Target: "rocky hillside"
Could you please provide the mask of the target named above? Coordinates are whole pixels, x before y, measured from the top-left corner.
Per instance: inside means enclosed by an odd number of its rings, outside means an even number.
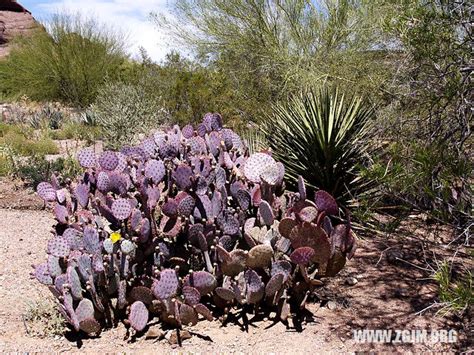
[[[34,27],[38,25],[37,23],[29,11],[25,9],[22,5],[15,1],[11,0],[0,0],[0,58],[6,56],[9,52],[11,47],[10,44],[13,38],[17,36],[24,35],[31,31]]]

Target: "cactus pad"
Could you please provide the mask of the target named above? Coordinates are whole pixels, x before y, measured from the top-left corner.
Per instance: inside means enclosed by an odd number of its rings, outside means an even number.
[[[196,288],[189,286],[184,286],[182,290],[182,293],[186,304],[193,306],[199,303],[201,296],[200,292]]]
[[[153,295],[150,289],[150,288],[143,286],[136,286],[131,289],[131,293],[130,295],[133,300],[142,302],[143,303],[147,305],[151,304],[153,300]]]
[[[248,252],[240,249],[236,249],[228,254],[229,258],[227,260],[223,260],[221,267],[223,274],[230,276],[236,276],[245,269],[249,255]]]
[[[280,260],[272,263],[271,268],[271,275],[272,277],[280,273],[284,275],[283,283],[284,282],[286,282],[290,276],[290,275],[292,271],[292,267],[290,263],[288,261],[284,260]]]
[[[266,244],[262,244],[254,247],[249,251],[248,255],[247,266],[251,268],[263,268],[269,266],[271,262],[273,255],[273,250],[271,246]]]
[[[81,207],[86,208],[88,204],[89,200],[89,188],[86,184],[82,183],[79,183],[76,187],[75,192],[75,196],[78,202],[81,206]]]
[[[99,160],[99,164],[104,170],[108,170],[110,171],[116,169],[119,163],[119,160],[115,152],[111,151],[105,151],[100,155]]]
[[[166,173],[165,167],[162,161],[160,160],[149,160],[145,165],[145,176],[153,181],[154,184],[157,184],[162,181]]]
[[[235,295],[234,291],[228,288],[222,287],[217,287],[215,290],[215,292],[218,296],[226,301],[231,301],[235,299]]]
[[[302,221],[307,222],[313,222],[316,218],[318,214],[318,210],[314,207],[312,206],[306,206],[308,207],[304,207],[298,214],[299,217]]]
[[[45,201],[47,202],[51,202],[56,200],[56,191],[52,185],[50,183],[46,182],[42,182],[38,184],[37,188],[37,192],[40,197]]]
[[[111,209],[114,216],[116,218],[120,220],[124,220],[128,218],[132,212],[132,208],[128,199],[123,198],[119,198],[112,203]]]
[[[301,265],[308,265],[312,260],[316,253],[314,249],[310,247],[300,247],[296,249],[295,249],[291,255],[290,256],[291,261],[296,264]]]
[[[100,252],[101,248],[99,237],[97,230],[93,227],[87,225],[84,229],[84,235],[83,239],[84,247],[87,252],[91,254],[94,254]]]
[[[48,269],[48,274],[53,278],[58,276],[63,273],[62,272],[61,266],[60,266],[58,257],[52,255],[48,255],[47,263]]]
[[[57,221],[62,224],[66,224],[68,223],[69,213],[66,207],[63,206],[59,204],[56,204],[54,208],[54,214]]]
[[[215,288],[217,283],[214,276],[208,272],[204,271],[197,271],[185,277],[184,284],[187,286],[191,286],[195,288],[199,291],[202,296],[212,292]]]
[[[67,281],[70,287],[70,291],[73,298],[78,300],[82,299],[82,288],[80,279],[77,272],[74,267],[70,266],[67,269]]]
[[[275,273],[270,279],[267,283],[265,287],[265,293],[266,297],[271,297],[277,292],[281,289],[283,283],[286,276],[282,273]]]
[[[110,181],[109,176],[106,172],[102,171],[98,173],[97,180],[97,188],[102,192],[108,192],[110,188]]]
[[[54,282],[48,270],[48,265],[45,263],[39,265],[35,267],[34,275],[37,280],[41,283],[46,285],[50,285]]]
[[[323,190],[320,190],[316,192],[315,197],[315,201],[316,205],[318,208],[318,210],[326,212],[326,214],[331,215],[338,215],[338,208],[336,200],[327,192]]]
[[[141,332],[146,326],[148,322],[149,314],[148,310],[144,303],[140,301],[135,301],[131,306],[130,310],[129,319],[130,324],[137,332]]]
[[[88,299],[82,299],[75,310],[76,315],[79,322],[81,322],[86,319],[89,318],[94,318],[94,307],[92,302]]]
[[[246,290],[247,290],[246,299],[249,304],[255,304],[259,302],[263,298],[264,294],[265,287],[258,274],[253,270],[247,270],[245,273],[245,280],[247,285]]]
[[[194,129],[192,125],[190,124],[188,124],[183,127],[181,131],[183,136],[187,139],[190,139],[194,134]]]
[[[211,321],[213,320],[213,317],[211,312],[205,305],[201,304],[198,304],[194,306],[194,308],[198,314],[202,315],[206,320]]]
[[[265,225],[270,226],[273,224],[274,220],[274,215],[271,207],[267,201],[263,200],[262,200],[259,206],[259,213]]]
[[[161,300],[169,299],[177,294],[179,286],[179,281],[176,275],[175,270],[171,269],[165,269],[160,272],[159,280],[154,282],[152,287],[152,291],[155,297]]]
[[[65,257],[69,255],[70,249],[69,245],[66,239],[62,237],[55,237],[50,240],[49,240],[47,248],[48,254],[52,255],[56,257]]]
[[[180,164],[173,173],[173,178],[175,181],[179,189],[184,190],[188,190],[191,186],[191,177],[193,177],[193,173],[191,168],[186,164]]]
[[[81,166],[85,168],[92,168],[96,166],[96,157],[95,153],[92,148],[85,148],[78,152],[78,160]]]
[[[96,334],[100,333],[101,329],[101,326],[99,322],[93,318],[86,318],[79,323],[79,326],[81,330],[88,334]]]
[[[186,304],[181,304],[179,307],[179,316],[182,324],[187,325],[193,325],[197,324],[198,320],[198,316],[196,312],[193,307]]]
[[[265,153],[255,153],[250,156],[245,163],[244,170],[245,177],[249,180],[254,183],[261,183],[261,176],[264,171],[270,167],[276,164],[275,160],[269,155]]]
[[[248,210],[248,209],[250,206],[251,201],[251,197],[248,191],[241,189],[239,189],[236,194],[236,198],[241,209],[244,210]]]

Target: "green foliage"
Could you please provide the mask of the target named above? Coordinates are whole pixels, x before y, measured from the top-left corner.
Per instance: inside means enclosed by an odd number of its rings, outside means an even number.
[[[0,147],[7,147],[13,151],[16,155],[25,156],[39,155],[41,156],[49,154],[58,154],[58,148],[52,139],[43,135],[35,136],[34,131],[23,126],[0,123]]]
[[[70,121],[63,124],[61,128],[56,130],[51,130],[47,132],[50,138],[54,140],[84,140],[89,143],[93,142],[101,137],[101,131],[100,127],[86,124],[80,122]]]
[[[212,65],[203,65],[189,60],[174,52],[170,52],[162,63],[158,64],[151,62],[144,52],[141,63],[128,64],[126,69],[121,74],[122,81],[133,86],[137,85],[151,97],[160,102],[165,111],[179,123],[199,122],[206,112],[220,112],[232,126],[239,124],[240,112],[231,105],[232,99],[232,91],[226,77]]]
[[[30,156],[20,159],[17,156],[11,155],[8,158],[8,175],[21,179],[28,185],[32,186],[34,189],[41,182],[49,178],[53,172],[57,172],[65,178],[75,178],[81,170],[80,167],[75,159],[71,157],[60,157],[52,161],[48,161],[42,156],[36,155]]]
[[[16,97],[26,95],[35,100],[58,100],[84,107],[92,103],[100,86],[108,76],[114,76],[118,68],[124,60],[124,40],[120,35],[104,27],[91,18],[85,19],[77,15],[60,14],[54,15],[46,25],[47,32],[40,28],[30,36],[23,38],[4,61],[0,61],[0,89],[4,95]]]
[[[267,118],[263,127],[269,146],[273,149],[275,157],[285,164],[287,177],[294,183],[301,174],[310,187],[324,189],[340,199],[347,199],[347,192],[357,193],[355,179],[357,174],[356,165],[364,161],[364,155],[368,148],[364,139],[368,131],[368,123],[373,119],[374,111],[372,106],[357,97],[347,97],[337,89],[323,87],[317,90],[313,90],[294,97],[286,104],[277,104]]]
[[[122,146],[131,144],[138,134],[147,132],[152,127],[165,123],[167,118],[167,114],[162,108],[159,100],[153,96],[140,85],[136,85],[120,83],[109,83],[100,89],[97,99],[91,109],[95,116],[98,124],[102,130],[102,136],[109,147],[117,148]]]
[[[424,144],[418,141],[409,143],[403,142],[395,142],[384,148],[382,153],[376,155],[374,161],[367,168],[363,168],[362,175],[365,178],[375,182],[379,190],[384,196],[378,204],[392,204],[407,205],[431,212],[435,217],[447,222],[452,222],[457,219],[461,222],[469,218],[472,201],[473,191],[469,181],[469,177],[474,169],[474,165],[471,160],[460,157],[444,145]]]
[[[434,278],[439,285],[439,298],[443,306],[439,311],[443,314],[452,313],[461,314],[474,305],[474,279],[471,271],[467,270],[459,276],[457,280],[452,280],[450,263],[443,262],[439,267],[434,276]]]
[[[156,22],[176,39],[195,52],[201,61],[216,68],[228,82],[231,89],[230,104],[236,108],[245,121],[259,120],[275,101],[285,100],[288,96],[299,92],[301,88],[308,88],[328,82],[334,83],[343,88],[348,88],[372,99],[379,99],[385,95],[381,87],[390,79],[390,61],[385,60],[389,54],[381,49],[375,52],[374,48],[383,48],[379,42],[379,31],[373,30],[374,24],[371,20],[375,13],[365,0],[358,2],[347,0],[335,2],[331,1],[277,0],[251,1],[234,0],[228,1],[208,0],[204,1],[176,0],[172,20],[155,15]]]
[[[7,156],[6,156],[0,151],[0,175],[1,177],[6,176],[10,173],[11,169],[11,163]]]
[[[469,98],[472,87],[470,75],[472,71],[471,30],[468,25],[471,14],[471,10],[468,2],[458,2],[433,0],[406,2],[396,5],[389,1],[375,1],[382,4],[388,9],[383,29],[392,39],[400,44],[401,58],[390,90],[395,93],[395,99],[398,103],[398,109],[393,118],[393,135],[399,135],[401,129],[409,142],[416,139],[437,145],[443,144],[448,148],[461,153],[471,131],[469,127],[472,116]]]

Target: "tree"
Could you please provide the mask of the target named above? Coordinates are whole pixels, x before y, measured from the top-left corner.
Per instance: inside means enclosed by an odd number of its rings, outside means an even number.
[[[388,77],[382,60],[378,60],[376,65],[371,59],[385,56],[377,44],[378,32],[371,30],[370,18],[374,13],[365,1],[342,0],[337,1],[275,0],[227,0],[177,0],[174,4],[174,21],[155,14],[154,18],[159,25],[166,29],[178,40],[194,49],[197,56],[203,63],[211,63],[219,68],[231,82],[239,108],[247,119],[255,119],[268,109],[270,103],[286,99],[303,88],[312,87],[318,83],[332,82],[351,89],[360,90],[376,99],[377,90]]]

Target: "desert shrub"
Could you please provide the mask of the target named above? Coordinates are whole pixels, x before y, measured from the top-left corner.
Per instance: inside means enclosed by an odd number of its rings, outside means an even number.
[[[5,177],[3,176],[8,176],[8,175],[11,171],[11,164],[9,159],[4,153],[0,147],[0,176]]]
[[[41,182],[50,177],[52,173],[56,172],[65,178],[74,178],[80,172],[80,166],[78,165],[76,160],[70,157],[59,157],[52,161],[47,160],[43,155],[35,155],[24,157],[18,156],[15,152],[10,149],[2,149],[0,152],[0,176],[11,176],[22,180],[25,184],[34,188]]]
[[[472,114],[468,98],[472,90],[471,45],[471,31],[467,24],[471,15],[469,3],[430,0],[396,3],[392,1],[376,0],[373,5],[383,8],[384,18],[383,31],[397,47],[399,59],[396,66],[397,70],[386,89],[393,94],[390,104],[378,111],[377,142],[383,142],[382,148],[373,156],[374,162],[369,168],[368,174],[377,180],[380,194],[375,201],[369,201],[370,205],[378,206],[382,203],[405,209],[415,209],[425,211],[435,218],[464,230],[472,221],[472,161]]]
[[[23,317],[29,335],[41,337],[50,337],[63,335],[67,328],[66,323],[60,312],[58,310],[58,305],[51,300],[41,300],[28,303],[25,311]]]
[[[32,130],[26,129],[22,126],[14,125],[2,124],[0,128],[0,147],[8,147],[16,154],[22,156],[26,156],[54,154],[58,154],[58,148],[54,141],[45,135],[35,136]]]
[[[35,188],[40,182],[48,178],[53,173],[61,174],[65,178],[74,178],[80,170],[80,166],[77,164],[76,160],[70,157],[59,157],[52,161],[47,160],[41,156],[30,156],[25,159],[19,160],[15,162],[12,172],[13,176],[19,178],[29,185]]]
[[[289,181],[294,183],[300,174],[310,187],[322,189],[328,191],[339,199],[344,200],[357,193],[357,165],[364,161],[368,146],[364,139],[368,133],[370,121],[374,118],[374,111],[371,105],[356,96],[347,97],[336,88],[322,87],[293,97],[288,103],[281,103],[274,106],[272,113],[268,115],[262,127],[269,145],[274,151],[275,157],[284,163]]]
[[[175,121],[183,125],[189,122],[198,123],[204,114],[210,110],[216,112],[222,112],[229,124],[235,125],[242,120],[241,112],[230,103],[235,101],[234,93],[224,75],[212,64],[204,64],[190,60],[173,51],[168,53],[163,61],[158,64],[153,62],[143,52],[140,62],[129,64],[126,72],[121,74],[123,82],[133,85],[139,85],[147,94],[160,100],[163,107]]]
[[[173,16],[166,17],[155,14],[154,18],[159,26],[170,34],[176,42],[193,51],[201,62],[216,68],[231,93],[228,97],[229,106],[234,108],[244,122],[259,121],[271,107],[272,103],[287,99],[289,95],[298,93],[302,87],[310,87],[330,82],[374,100],[384,100],[387,95],[385,85],[392,78],[392,53],[386,50],[377,21],[380,17],[379,9],[372,6],[370,1],[337,1],[274,0],[252,1],[231,0],[227,1],[212,0],[206,1],[178,0],[173,3]]]
[[[59,14],[54,16],[45,25],[46,31],[42,28],[37,30],[34,34],[20,40],[6,59],[0,62],[0,89],[5,95],[16,96],[26,95],[35,100],[58,100],[84,107],[92,103],[97,93],[98,88],[104,83],[106,78],[115,76],[118,68],[124,60],[125,56],[123,39],[118,33],[108,29],[91,18],[83,18],[79,15]]]
[[[106,151],[97,156],[91,147],[79,152],[78,159],[84,170],[83,175],[71,182],[56,176],[38,185],[37,192],[53,210],[57,222],[54,235],[47,244],[48,261],[35,267],[34,275],[38,281],[46,285],[60,301],[62,314],[75,330],[95,334],[125,318],[136,332],[141,333],[155,317],[168,326],[180,327],[197,324],[199,315],[212,321],[214,309],[226,313],[234,306],[242,310],[243,318],[254,305],[266,311],[275,310],[282,321],[303,309],[309,294],[324,283],[324,278],[335,276],[355,252],[355,236],[333,197],[320,189],[313,200],[307,195],[304,183],[300,178],[298,193],[286,193],[283,187],[284,167],[265,152],[249,155],[241,139],[233,130],[222,127],[222,118],[217,114],[207,114],[201,124],[156,131],[138,145],[123,147],[120,152]]]
[[[150,95],[142,86],[120,83],[109,83],[100,89],[97,99],[91,109],[96,117],[97,123],[102,129],[102,135],[106,143],[110,147],[120,147],[133,141],[139,133],[144,133],[148,131],[150,127],[166,123],[167,119],[167,115],[161,106],[159,99]]]
[[[379,191],[378,201],[374,206],[388,205],[413,208],[429,212],[434,217],[442,221],[452,223],[460,227],[472,220],[472,213],[471,208],[473,192],[470,179],[474,166],[469,158],[460,156],[444,145],[424,144],[417,141],[409,143],[403,143],[393,142],[381,152],[374,156],[372,163],[362,169],[362,176],[375,182]]]
[[[64,140],[68,139],[75,140],[84,140],[91,143],[101,137],[101,133],[102,131],[100,127],[86,124],[80,122],[72,121],[72,120],[68,122],[63,124],[61,128],[56,130],[52,130],[47,133],[53,140]]]

